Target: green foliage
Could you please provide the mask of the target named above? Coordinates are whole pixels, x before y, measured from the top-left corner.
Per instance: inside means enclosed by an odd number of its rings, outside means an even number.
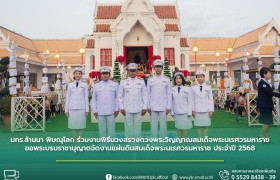
[[[0,114],[3,115],[10,115],[11,113],[11,97],[9,96],[5,96],[7,97],[1,97],[0,100]]]
[[[117,60],[117,58],[114,62],[114,67],[113,74],[114,80],[119,81],[121,80],[121,76],[120,72],[119,63]]]
[[[232,88],[232,91],[238,91],[240,89],[238,88],[240,87],[236,86]]]
[[[280,63],[276,63],[274,62],[270,65],[270,69],[274,69],[274,65],[280,65]]]
[[[189,86],[191,86],[191,81],[186,81],[186,85]]]
[[[0,65],[0,72],[6,72],[7,70],[7,66],[5,65]]]
[[[164,63],[164,67],[163,72],[164,70],[164,75],[170,78],[171,78],[170,68],[169,67],[168,60],[169,59],[165,58]]]
[[[3,57],[2,59],[1,57],[0,64],[6,66],[9,64],[9,59],[11,58],[7,57]]]
[[[11,95],[9,93],[9,87],[7,86],[3,88],[0,92],[0,97],[7,96]]]
[[[5,84],[4,87],[7,86],[8,86],[8,79],[9,75],[8,71],[9,59],[11,58],[7,57],[4,57],[0,59],[0,77],[2,81],[5,80]]]

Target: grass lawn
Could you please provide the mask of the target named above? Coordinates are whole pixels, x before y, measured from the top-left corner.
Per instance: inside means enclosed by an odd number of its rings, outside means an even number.
[[[235,115],[232,114],[224,111],[225,110],[216,110],[212,119],[212,123],[211,128],[230,128],[247,127],[246,119],[245,117],[239,118],[239,122],[237,124]],[[67,118],[64,114],[56,116],[50,119],[51,122],[46,123],[46,131],[49,132],[62,132],[69,131],[69,130],[67,126]],[[90,114],[87,118],[87,126],[86,131],[98,131],[98,124],[96,123],[91,123],[91,119]],[[121,122],[117,122],[116,125],[116,132],[123,131],[125,125]],[[142,124],[142,128],[145,132],[150,130],[150,123],[148,122],[143,122]],[[175,130],[175,125],[174,121],[168,121],[168,130]],[[10,129],[5,127],[2,123],[0,126],[0,131],[3,132],[10,132]],[[122,120],[124,119],[123,115],[119,114],[117,118]],[[147,119],[151,117],[147,114],[142,118]],[[172,119],[172,117],[168,115],[168,119]]]

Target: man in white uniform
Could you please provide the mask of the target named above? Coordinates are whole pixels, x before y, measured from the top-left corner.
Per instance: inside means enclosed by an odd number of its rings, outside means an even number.
[[[88,85],[81,80],[82,76],[82,69],[80,68],[75,68],[74,71],[74,81],[68,84],[66,99],[65,108],[65,113],[67,117],[68,115],[68,129],[72,129],[74,138],[76,142],[78,137],[82,136],[83,131],[86,127],[86,118],[88,114],[89,110]]]
[[[138,65],[134,63],[130,63],[127,67],[128,75],[129,77],[126,79],[121,81],[120,84],[118,96],[119,100],[119,105],[121,113],[125,116],[125,136],[129,138],[134,137],[132,138],[137,138],[141,137],[142,117],[146,113],[147,109],[147,91],[146,86],[144,80],[142,80],[136,77],[137,73]]]
[[[163,138],[167,136],[167,115],[170,111],[171,109],[172,99],[171,88],[170,79],[162,74],[164,64],[162,60],[155,60],[153,63],[153,67],[155,71],[155,75],[152,77],[148,79],[147,87],[148,97],[148,110],[151,115],[151,137],[155,138],[158,137],[158,124],[158,122],[160,126],[160,130],[159,137]]]
[[[106,67],[101,67],[100,69],[101,77],[101,81],[98,83],[93,87],[92,102],[92,108],[94,115],[98,120],[99,130],[99,136],[102,137],[115,137],[115,116],[116,118],[119,112],[117,96],[118,94],[118,85],[117,83],[110,80],[111,71],[110,68]]]

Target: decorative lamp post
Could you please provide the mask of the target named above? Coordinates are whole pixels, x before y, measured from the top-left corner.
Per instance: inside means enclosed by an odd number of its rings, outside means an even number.
[[[215,55],[216,57],[216,59],[217,63],[216,61],[217,65],[217,86],[219,89],[221,84],[220,83],[221,78],[220,80],[220,60],[219,62],[220,52],[218,51],[216,51]]]
[[[211,80],[213,85],[215,85],[216,84],[215,79],[215,71],[214,73],[215,62],[213,61],[211,62],[212,66],[212,73]]]
[[[230,63],[229,70],[229,78],[233,77],[232,76],[232,63],[230,62],[231,58],[231,57],[233,50],[231,47],[227,48],[228,56],[227,64],[228,63]]]
[[[59,55],[58,50],[56,50],[56,54],[54,56],[55,60],[56,58],[57,66],[57,80],[55,85],[55,89],[58,91],[62,89],[61,84],[61,79],[60,70],[60,66],[59,62],[60,54]]]
[[[10,95],[16,96],[17,95],[17,91],[16,87],[17,83],[17,77],[16,79],[17,75],[16,62],[16,45],[13,41],[10,48],[11,48],[9,63],[9,77],[10,75],[9,82],[9,89]]]
[[[50,52],[49,50],[47,45],[43,52],[45,56],[45,60],[43,62],[44,67],[43,70],[42,84],[41,88],[41,92],[44,93],[44,94],[49,92],[49,87],[47,73],[48,75],[47,61],[49,54],[50,56]]]
[[[260,74],[260,70],[262,67],[262,63],[261,54],[260,56],[259,52],[254,56],[257,56],[258,70],[258,72],[256,72],[256,78],[258,78],[260,80],[261,79]]]
[[[30,87],[29,80],[30,80],[29,75],[30,75],[29,72],[30,74],[28,60],[29,56],[28,52],[25,50],[24,56],[25,62],[25,69],[24,74],[25,78],[24,79],[24,83],[23,92],[27,95],[29,91],[29,85]]]
[[[226,58],[226,61],[224,63],[224,86],[225,88],[229,88],[230,84],[229,82],[228,71],[228,63],[227,65],[228,58]]]
[[[83,47],[81,47],[79,51],[79,52],[81,55],[81,63],[83,76],[83,80],[85,77],[85,65],[84,60],[85,48]]]
[[[197,71],[197,54],[199,51],[199,50],[197,46],[194,46],[192,50],[195,55],[195,71]]]
[[[251,90],[252,86],[252,83],[249,77],[249,74],[247,74],[248,69],[249,71],[249,66],[247,65],[248,61],[248,56],[249,58],[250,54],[248,51],[244,51],[243,54],[244,58],[243,56],[243,60],[244,64],[242,68],[244,72],[243,75],[243,86],[245,90],[245,92],[251,92],[252,88]]]
[[[279,63],[280,63],[279,53],[278,42],[277,38],[276,38],[274,46],[274,64],[275,62],[274,68],[275,72],[274,77],[274,88],[277,89],[278,89],[279,85],[280,77],[279,71],[280,73],[280,67]]]
[[[61,59],[62,71],[62,90],[65,91],[66,89],[67,81],[66,76],[67,76],[65,67],[65,63],[64,59]]]

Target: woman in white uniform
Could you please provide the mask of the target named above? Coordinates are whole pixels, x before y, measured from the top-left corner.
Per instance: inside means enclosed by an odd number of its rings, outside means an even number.
[[[82,136],[83,131],[86,127],[86,118],[88,114],[89,110],[88,88],[88,85],[81,80],[82,76],[82,69],[80,68],[75,68],[74,71],[74,81],[68,84],[66,100],[65,109],[65,113],[67,117],[68,115],[68,129],[72,129],[75,142],[77,138]]]
[[[208,128],[211,124],[211,119],[213,115],[214,109],[214,104],[212,90],[211,86],[207,85],[205,82],[205,76],[203,71],[198,71],[196,74],[197,81],[198,83],[192,87],[193,107],[193,111],[192,113],[194,118],[194,124],[197,128],[198,137],[201,138],[208,136]]]
[[[187,138],[188,136],[188,129],[192,128],[192,99],[192,92],[190,87],[186,86],[186,82],[183,73],[178,72],[174,76],[174,87],[172,87],[172,103],[171,114],[175,119],[175,126],[177,129],[177,134],[178,138]]]

